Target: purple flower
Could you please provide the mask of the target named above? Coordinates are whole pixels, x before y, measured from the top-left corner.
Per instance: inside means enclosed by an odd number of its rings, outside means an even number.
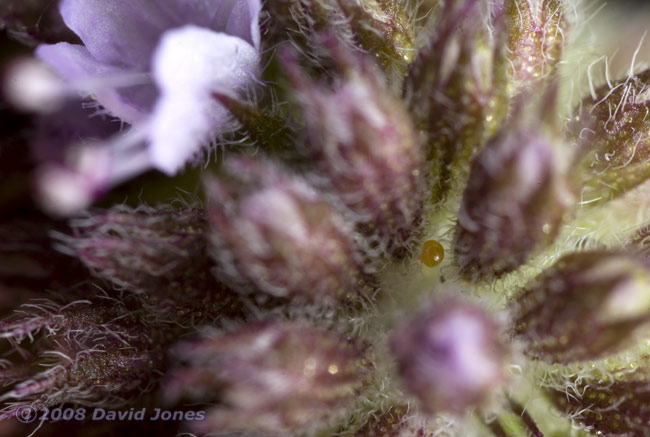
[[[91,153],[98,165],[81,169],[76,165],[72,179],[79,179],[86,191],[95,192],[91,198],[107,188],[149,168],[155,168],[170,175],[179,171],[185,163],[193,159],[217,133],[229,130],[232,126],[227,111],[213,96],[215,92],[232,95],[246,87],[255,76],[259,59],[260,35],[258,20],[261,7],[260,0],[114,0],[108,3],[98,0],[62,0],[59,10],[65,22],[83,41],[84,45],[64,43],[39,46],[35,55],[58,72],[73,90],[92,97],[112,115],[134,126],[128,133],[101,145],[102,153]],[[47,181],[66,180],[66,188],[70,188],[70,169],[58,169],[43,176]],[[65,199],[70,206],[76,203]],[[51,188],[48,193],[61,190]]]

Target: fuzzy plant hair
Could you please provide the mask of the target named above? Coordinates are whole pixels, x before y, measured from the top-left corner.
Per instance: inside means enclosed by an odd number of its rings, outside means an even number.
[[[632,61],[617,72],[615,59],[592,54],[583,41],[601,7],[586,0],[65,0],[5,0],[0,9],[1,47],[23,54],[4,68],[0,165],[0,436],[74,436],[510,437],[650,436],[650,72],[638,62],[642,41],[624,42]]]

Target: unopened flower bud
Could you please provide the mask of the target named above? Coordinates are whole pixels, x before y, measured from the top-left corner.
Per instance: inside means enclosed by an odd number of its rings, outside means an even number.
[[[650,376],[650,364],[646,356],[626,366],[614,366],[608,365],[604,368],[585,371],[557,380],[553,380],[552,384],[546,383],[548,396],[561,411],[571,417],[575,424],[595,435],[632,437],[649,435],[650,431],[650,413],[646,407],[650,402],[650,392],[647,387]]]
[[[391,72],[392,69],[404,70],[413,57],[413,43],[415,39],[415,19],[407,8],[407,3],[399,0],[344,0],[338,2],[345,17],[356,35],[356,39],[363,51],[374,54],[385,71]]]
[[[189,365],[172,371],[170,380],[166,387],[167,396],[173,399],[181,395],[198,400],[211,400],[217,395],[223,406],[209,411],[205,421],[194,423],[197,432],[221,432],[230,430],[251,431],[284,435],[316,426],[341,413],[360,393],[368,367],[358,346],[334,332],[319,330],[300,322],[277,321],[253,324],[233,333],[182,343],[175,348],[175,356]]]
[[[455,262],[459,266],[462,276],[469,280],[497,277],[514,270],[528,261],[531,256],[554,240],[565,217],[575,203],[574,194],[562,169],[552,139],[542,129],[526,124],[519,126],[507,126],[490,140],[481,154],[473,162],[458,217],[454,245]]]
[[[500,328],[483,309],[450,297],[447,297],[431,303],[411,320],[399,327],[391,337],[391,348],[397,360],[399,371],[410,393],[417,397],[426,413],[454,412],[460,413],[487,400],[498,388],[504,380],[503,365],[505,350],[501,340]]]
[[[634,255],[607,251],[593,251],[566,255],[554,265],[532,280],[514,299],[511,304],[513,334],[526,343],[526,353],[531,357],[553,363],[566,363],[598,358],[618,351],[633,343],[634,333],[650,319],[650,279],[647,265]]]
[[[176,209],[169,206],[161,206],[154,208],[142,206],[136,209],[121,207],[106,211],[90,213],[84,218],[71,220],[73,236],[58,234],[65,250],[78,258],[98,277],[109,280],[116,286],[142,295],[146,309],[158,319],[183,323],[211,322],[224,317],[238,318],[246,312],[245,305],[239,296],[217,280],[211,273],[214,264],[208,253],[207,219],[205,210],[198,208],[184,208]]]
[[[507,0],[506,13],[507,20],[509,57],[512,69],[513,77],[518,85],[524,85],[533,83],[552,74],[561,58],[567,26],[563,0]]]
[[[415,38],[415,11],[406,2],[395,0],[279,0],[266,5],[274,23],[284,32],[272,32],[271,42],[275,33],[280,33],[284,38],[287,28],[297,30],[291,33],[294,45],[303,51],[307,51],[319,34],[324,32],[336,36],[342,42],[349,47],[371,55],[376,58],[383,69],[392,78],[395,83],[399,83],[402,75],[413,56],[413,45]]]
[[[107,211],[87,214],[84,218],[75,219],[70,222],[73,232],[72,236],[59,236],[66,247],[98,276],[109,280],[117,285],[135,291],[147,291],[152,281],[164,283],[174,276],[182,275],[184,270],[190,269],[199,264],[209,269],[206,264],[207,254],[207,223],[205,210],[197,208],[176,209],[166,206],[154,208],[141,206],[137,209],[118,207]]]
[[[570,128],[580,148],[580,158],[577,164],[577,172],[583,186],[581,197],[584,203],[596,203],[609,200],[642,183],[650,177],[650,167],[647,162],[650,157],[650,119],[646,116],[650,106],[648,95],[650,88],[650,69],[612,84],[607,83],[595,90],[581,102],[575,120],[571,123]]]
[[[450,188],[457,188],[462,185],[467,175],[468,163],[482,148],[486,140],[494,131],[508,111],[507,80],[507,62],[503,47],[504,31],[503,18],[491,17],[491,12],[479,10],[483,5],[478,5],[476,0],[465,0],[460,2],[445,1],[435,22],[431,37],[426,47],[421,50],[410,67],[404,86],[404,94],[417,129],[424,134],[426,143],[426,155],[430,163],[435,183],[433,190],[433,200],[442,200]],[[494,32],[489,28],[495,26]]]
[[[422,202],[424,198],[424,162],[419,140],[408,113],[399,100],[392,95],[378,74],[369,63],[344,50],[342,46],[330,40],[333,57],[345,77],[332,92],[311,82],[298,71],[297,67],[291,60],[286,64],[299,90],[308,132],[308,151],[318,170],[325,178],[343,204],[350,210],[362,233],[377,240],[383,253],[399,254],[406,246],[420,224]]]
[[[206,188],[209,201],[208,216],[212,230],[213,256],[217,263],[219,278],[227,282],[237,291],[248,294],[260,291],[277,297],[301,297],[321,302],[346,298],[361,291],[358,281],[362,279],[362,259],[343,217],[312,188],[300,178],[286,174],[279,168],[269,163],[240,158],[227,161],[225,178],[207,181]]]

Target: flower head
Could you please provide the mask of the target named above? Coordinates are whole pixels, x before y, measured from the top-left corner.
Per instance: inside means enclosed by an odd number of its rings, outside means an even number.
[[[226,108],[238,127],[226,137],[239,144],[214,163],[219,176],[205,175],[205,192],[181,208],[115,205],[70,221],[67,226],[41,219],[46,232],[29,237],[0,216],[0,291],[0,311],[8,311],[19,284],[32,296],[51,288],[51,300],[33,300],[0,322],[1,379],[0,412],[9,417],[22,407],[88,406],[173,408],[186,423],[158,432],[158,425],[140,423],[147,435],[173,436],[181,429],[206,435],[375,436],[583,436],[582,431],[624,437],[650,434],[648,402],[650,304],[648,182],[648,72],[608,81],[572,110],[588,86],[566,79],[573,68],[574,17],[581,17],[580,0],[426,0],[271,0],[261,13],[265,39],[264,95],[249,100],[240,94],[257,62],[256,2],[206,0],[85,2],[66,0],[61,4],[64,18],[87,45],[59,44],[38,49],[72,77],[75,89],[92,95],[113,115],[133,123],[132,131],[107,142],[108,132],[89,124],[79,130],[72,112],[59,138],[95,136],[99,141],[49,156],[58,166],[42,174],[72,207],[146,166],[173,173],[205,137],[228,125]],[[53,239],[86,270],[73,274],[79,289],[57,278],[71,271],[50,256]],[[47,97],[61,96],[61,80],[33,69],[28,82],[41,85]],[[272,55],[275,42],[293,41],[297,60]],[[77,423],[83,437],[102,432],[102,423]],[[70,435],[49,422],[42,424],[53,435]],[[42,145],[58,143],[43,128]],[[175,177],[162,190],[186,182]],[[126,435],[111,423],[109,435]],[[21,96],[33,104],[39,93]],[[131,194],[144,188],[133,180]]]

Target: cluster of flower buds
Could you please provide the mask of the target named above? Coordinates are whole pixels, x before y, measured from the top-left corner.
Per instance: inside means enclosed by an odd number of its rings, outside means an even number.
[[[382,67],[389,75],[402,73],[413,54],[413,45],[415,38],[415,10],[409,10],[407,3],[399,0],[279,0],[267,3],[266,7],[276,25],[281,27],[283,37],[285,37],[287,28],[296,30],[291,34],[295,46],[307,53],[313,52],[310,48],[316,35],[325,31],[335,35],[348,46],[367,53],[373,53]]]
[[[457,298],[449,296],[432,302],[413,318],[398,328],[392,336],[391,348],[398,362],[398,368],[410,393],[417,397],[424,411],[428,413],[453,412],[461,413],[487,400],[504,382],[503,364],[506,352],[502,342],[500,326],[480,307],[464,302]]]
[[[570,416],[575,424],[595,435],[630,437],[647,435],[650,430],[650,412],[647,407],[650,402],[650,393],[647,388],[650,377],[650,357],[644,355],[635,362],[629,363],[625,366],[609,364],[604,368],[561,378],[555,378],[548,382],[547,393],[554,404],[564,413]]]
[[[624,79],[614,83],[609,82],[594,91],[581,102],[576,111],[577,115],[570,125],[571,132],[579,147],[576,166],[583,186],[582,199],[583,203],[596,203],[609,200],[640,184],[650,177],[650,120],[647,115],[650,105],[649,95],[650,89],[650,69],[636,75],[629,75]]]
[[[365,375],[370,370],[359,345],[335,332],[317,329],[301,322],[274,321],[252,324],[238,331],[215,337],[183,342],[175,347],[175,356],[187,365],[173,370],[165,388],[166,396],[172,400],[182,397],[203,401],[219,398],[222,407],[211,410],[204,421],[195,423],[197,432],[236,430],[285,435],[290,432],[312,428],[338,415],[359,395],[364,386]]]
[[[324,302],[352,298],[364,290],[358,282],[364,280],[363,259],[353,240],[352,231],[338,212],[317,192],[299,177],[286,174],[283,170],[269,162],[260,162],[242,158],[232,158],[225,163],[226,174],[222,178],[208,181],[205,188],[208,199],[208,219],[212,229],[213,256],[217,262],[217,276],[243,295],[261,292],[278,297],[300,297],[319,302]]]
[[[531,256],[554,240],[562,223],[575,204],[575,197],[566,173],[560,166],[556,145],[547,131],[526,121],[515,119],[499,131],[488,143],[472,164],[458,217],[454,245],[455,260],[463,277],[472,280],[497,277],[514,270],[528,261]]]
[[[298,68],[293,59],[287,59],[286,66],[300,95],[308,132],[307,149],[318,171],[325,179],[337,197],[351,213],[360,231],[375,240],[382,253],[396,254],[403,250],[420,223],[422,202],[424,198],[424,161],[417,134],[406,109],[398,98],[393,96],[369,61],[349,51],[331,38],[327,43],[343,79],[332,92],[310,81]]]
[[[12,311],[0,323],[0,435],[26,411],[72,406],[129,409],[147,405],[191,414],[166,425],[147,420],[123,426],[91,420],[78,424],[82,435],[172,434],[269,436],[476,436],[541,435],[562,419],[527,401],[544,395],[576,424],[593,433],[621,436],[650,435],[650,355],[640,339],[650,333],[650,225],[640,230],[625,247],[567,253],[577,239],[591,237],[602,210],[587,209],[578,223],[563,224],[578,213],[577,188],[582,183],[582,203],[608,200],[641,184],[650,176],[649,70],[591,90],[567,125],[560,125],[556,103],[564,78],[558,72],[574,3],[556,0],[58,0],[58,14],[72,30],[35,50],[36,59],[14,63],[3,82],[3,98],[32,115],[22,128],[3,129],[10,122],[0,107],[0,131],[24,147],[27,129],[36,163],[29,163],[33,185],[44,212],[74,218],[66,225],[40,218],[20,228],[0,217],[0,316]],[[204,182],[205,206],[118,207],[77,215],[113,187],[147,170],[158,170],[170,177],[225,145],[232,146]],[[49,38],[21,25],[48,0],[0,0],[0,31],[6,26],[32,42]],[[0,146],[0,216],[16,195],[2,170],[12,166],[4,141]],[[52,435],[67,435],[65,424],[37,423]],[[76,287],[58,277],[74,261]],[[558,260],[549,268],[533,266],[533,258]],[[521,378],[508,378],[507,369],[521,367]],[[489,295],[462,297],[469,288]],[[170,179],[162,191],[188,180]],[[29,302],[18,308],[13,296]],[[139,191],[139,180],[125,189]]]
[[[526,353],[532,357],[551,363],[566,363],[600,358],[629,346],[635,338],[633,334],[650,321],[650,269],[647,262],[636,255],[599,250],[566,255],[528,284],[511,303],[513,335],[526,343]]]
[[[441,200],[455,181],[462,184],[466,176],[467,164],[481,149],[485,141],[508,111],[507,70],[507,60],[502,42],[505,34],[503,19],[488,11],[482,10],[475,0],[465,0],[460,2],[444,1],[436,20],[428,45],[419,52],[411,66],[403,90],[417,129],[425,134],[427,157],[431,162],[435,184],[433,191],[433,200]],[[489,33],[486,21],[493,20],[496,28],[494,34]]]
[[[106,298],[93,300],[78,300],[62,306],[49,301],[39,301],[26,305],[24,313],[2,323],[0,327],[0,338],[5,338],[13,343],[29,338],[36,341],[28,347],[35,350],[46,370],[34,374],[30,364],[6,364],[2,370],[4,383],[15,383],[0,398],[5,401],[12,400],[3,411],[3,417],[12,417],[21,405],[29,405],[36,409],[54,406],[64,402],[74,402],[85,405],[118,406],[125,404],[132,397],[152,389],[156,379],[155,374],[164,366],[165,348],[173,338],[171,330],[164,332],[143,324],[137,309],[128,307],[121,302]]]
[[[508,32],[508,46],[513,78],[519,86],[534,83],[551,75],[554,71],[561,57],[564,46],[565,32],[567,25],[564,8],[564,2],[560,0],[507,0],[506,13]]]

